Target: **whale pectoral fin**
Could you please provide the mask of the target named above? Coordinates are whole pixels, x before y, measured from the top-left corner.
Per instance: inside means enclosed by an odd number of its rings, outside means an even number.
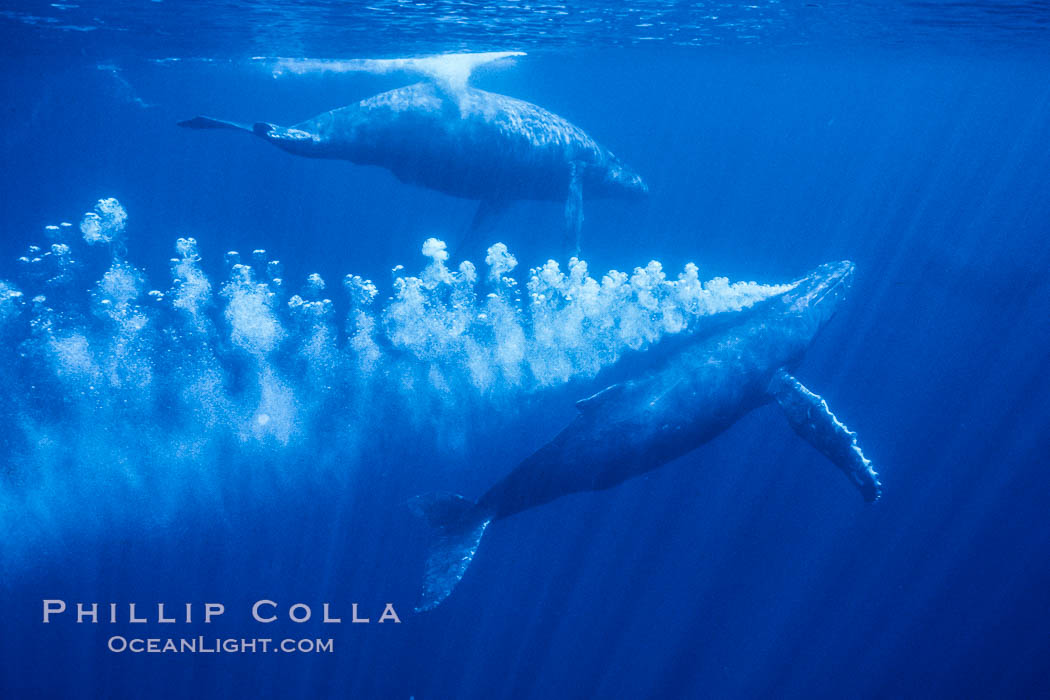
[[[565,206],[566,232],[565,247],[567,251],[571,250],[574,256],[580,256],[580,240],[584,216],[583,211],[583,190],[582,181],[584,165],[574,160],[570,165],[570,174],[567,198]]]
[[[475,235],[485,228],[489,228],[497,218],[503,214],[510,205],[510,200],[504,199],[487,199],[481,201],[471,222],[468,232],[468,236]]]
[[[456,247],[452,256],[456,260],[471,254],[471,250],[477,243],[482,234],[491,230],[495,221],[505,212],[510,205],[511,201],[506,199],[488,199],[480,202],[466,233]]]
[[[586,398],[580,400],[575,403],[575,407],[582,412],[594,409],[609,400],[621,394],[624,388],[624,384],[618,383],[607,387]]]
[[[803,386],[796,378],[784,371],[779,371],[771,382],[769,390],[783,410],[795,432],[812,445],[843,471],[860,490],[866,501],[872,502],[878,499],[881,493],[881,484],[870,460],[865,457],[857,443],[856,434],[851,431],[832,413],[823,399]]]

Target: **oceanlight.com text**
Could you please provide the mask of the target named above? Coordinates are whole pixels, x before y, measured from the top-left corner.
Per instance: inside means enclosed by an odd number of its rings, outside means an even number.
[[[334,639],[308,638],[274,640],[270,638],[227,638],[209,637],[161,638],[126,638],[115,634],[107,640],[107,649],[114,653],[224,653],[228,654],[247,653],[334,653]]]

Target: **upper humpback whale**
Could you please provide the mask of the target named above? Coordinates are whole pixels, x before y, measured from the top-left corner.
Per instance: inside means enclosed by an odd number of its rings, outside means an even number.
[[[429,80],[385,92],[288,127],[262,122],[243,124],[199,116],[177,124],[194,129],[225,128],[247,131],[293,154],[309,157],[346,160],[356,164],[382,166],[404,182],[424,186],[450,195],[481,201],[473,227],[508,201],[522,199],[564,201],[568,227],[578,236],[582,218],[582,198],[638,198],[649,191],[641,177],[578,127],[563,118],[529,102],[471,87],[466,83],[472,68],[516,53],[495,53],[351,62],[356,70],[408,70],[423,73]]]
[[[834,313],[851,282],[854,265],[845,261],[823,265],[794,283],[789,290],[760,304],[729,326],[678,344],[643,375],[610,386],[578,403],[579,415],[548,443],[531,455],[475,502],[454,494],[438,494],[414,498],[413,508],[439,530],[427,562],[419,611],[434,608],[449,595],[465,572],[489,523],[546,503],[570,493],[606,489],[661,466],[712,439],[754,408],[776,400],[793,428],[846,474],[870,503],[879,497],[881,486],[875,471],[857,444],[855,434],[836,418],[822,398],[807,389],[789,373],[799,364],[809,344]]]

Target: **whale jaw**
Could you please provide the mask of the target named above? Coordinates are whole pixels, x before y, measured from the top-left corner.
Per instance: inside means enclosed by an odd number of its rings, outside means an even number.
[[[855,266],[850,260],[822,264],[807,275],[793,282],[790,289],[780,299],[780,312],[804,321],[807,336],[806,343],[830,320],[844,299],[852,283]]]
[[[629,175],[619,181],[623,191],[621,197],[626,199],[635,200],[642,200],[648,198],[649,192],[649,188],[641,176],[628,170]]]
[[[611,198],[637,201],[646,199],[649,194],[649,187],[640,175],[621,163],[614,155],[608,153],[608,162],[597,170],[602,171],[593,186],[584,186],[584,197]]]

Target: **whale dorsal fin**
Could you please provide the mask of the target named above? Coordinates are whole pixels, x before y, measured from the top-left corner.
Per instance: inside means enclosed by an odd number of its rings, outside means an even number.
[[[620,395],[625,387],[624,383],[617,383],[607,387],[586,398],[580,400],[575,403],[576,408],[582,412],[592,410],[605,403],[610,399]]]
[[[881,484],[870,460],[866,458],[857,443],[856,434],[848,429],[830,410],[825,400],[805,387],[794,377],[781,369],[772,379],[769,390],[783,410],[794,430],[844,472],[862,493],[866,501],[872,502],[878,499],[881,493]]]

